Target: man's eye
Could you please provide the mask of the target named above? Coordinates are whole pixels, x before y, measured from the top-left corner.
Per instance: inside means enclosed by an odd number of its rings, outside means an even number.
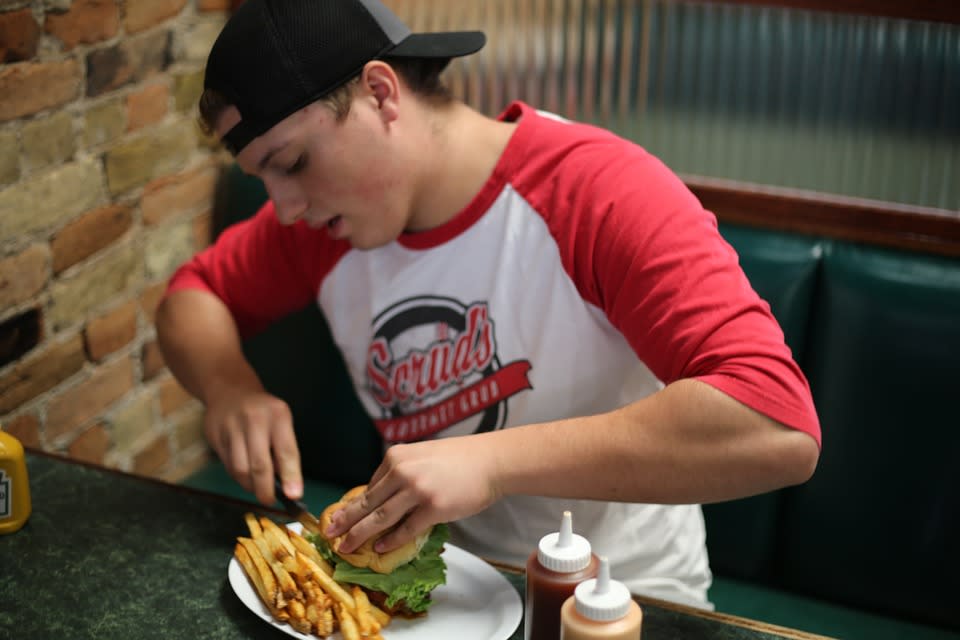
[[[288,175],[292,175],[297,173],[305,167],[306,163],[306,159],[305,155],[300,155],[294,163],[284,171]]]

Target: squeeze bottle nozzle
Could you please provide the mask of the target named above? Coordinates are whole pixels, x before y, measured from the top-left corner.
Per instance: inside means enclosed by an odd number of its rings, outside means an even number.
[[[611,579],[610,572],[609,559],[605,556],[601,556],[599,570],[597,578],[585,581],[578,585],[575,591],[575,606],[578,613],[591,620],[600,621],[610,621],[624,617],[628,613],[632,600],[632,596],[627,588],[623,583]]]
[[[578,571],[589,565],[592,557],[592,549],[588,539],[573,533],[572,513],[568,510],[563,512],[560,528],[558,532],[548,534],[542,537],[539,543],[537,555],[538,561],[546,568],[552,571],[566,573]]]

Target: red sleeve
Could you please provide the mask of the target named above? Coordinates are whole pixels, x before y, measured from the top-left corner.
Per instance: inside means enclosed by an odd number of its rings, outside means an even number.
[[[794,360],[768,304],[755,293],[739,265],[737,254],[718,232],[715,216],[705,209],[676,175],[643,149],[611,136],[598,141],[595,136],[582,143],[572,140],[558,147],[555,157],[527,168],[528,177],[546,189],[530,184],[535,193],[526,195],[543,216],[558,244],[564,266],[585,300],[600,307],[656,376],[666,383],[686,378],[699,379],[777,421],[810,434],[820,443],[820,428],[807,380]]]
[[[275,321],[314,302],[321,283],[337,261],[346,253],[348,245],[332,241],[324,230],[313,230],[301,223],[290,226],[280,225],[272,203],[268,201],[255,216],[227,228],[215,243],[181,266],[171,277],[166,293],[187,289],[199,289],[211,292],[222,300],[230,310],[243,337],[254,335]]]

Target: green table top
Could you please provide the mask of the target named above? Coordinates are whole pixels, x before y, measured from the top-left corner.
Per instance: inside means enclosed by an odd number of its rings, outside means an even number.
[[[253,614],[235,595],[227,581],[227,570],[236,537],[247,533],[242,514],[256,510],[281,519],[284,515],[241,501],[31,452],[26,456],[34,511],[25,526],[16,533],[0,536],[0,638],[37,639],[157,639],[289,638]],[[643,640],[682,638],[719,638],[761,640],[772,638],[809,638],[813,636],[735,618],[640,600],[644,613]],[[501,572],[522,595],[524,587],[523,574],[500,567]],[[522,625],[510,639],[522,639]]]

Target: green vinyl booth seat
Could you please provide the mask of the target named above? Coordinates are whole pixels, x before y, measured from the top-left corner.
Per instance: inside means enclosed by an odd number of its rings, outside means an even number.
[[[717,578],[712,597],[720,609],[839,637],[904,638],[960,638],[960,589],[956,580],[960,569],[960,419],[956,391],[960,381],[960,260],[796,235],[722,226],[723,234],[737,250],[748,277],[782,324],[787,341],[809,380],[823,429],[823,452],[815,475],[804,485],[754,497],[704,507],[711,563]]]
[[[721,232],[738,253],[747,276],[781,323],[786,341],[809,380],[823,429],[823,452],[815,476],[806,484],[739,500],[704,506],[710,557],[716,579],[709,595],[719,610],[826,635],[845,638],[960,638],[960,380],[960,260],[892,250],[816,237],[721,224]],[[382,450],[378,434],[361,408],[320,311],[311,307],[288,317],[243,345],[267,388],[291,403],[307,481],[306,502],[317,511],[348,487],[365,482],[379,463]],[[216,230],[252,215],[266,197],[261,184],[232,167],[224,173],[215,205]],[[187,484],[247,497],[216,463],[187,480]]]

